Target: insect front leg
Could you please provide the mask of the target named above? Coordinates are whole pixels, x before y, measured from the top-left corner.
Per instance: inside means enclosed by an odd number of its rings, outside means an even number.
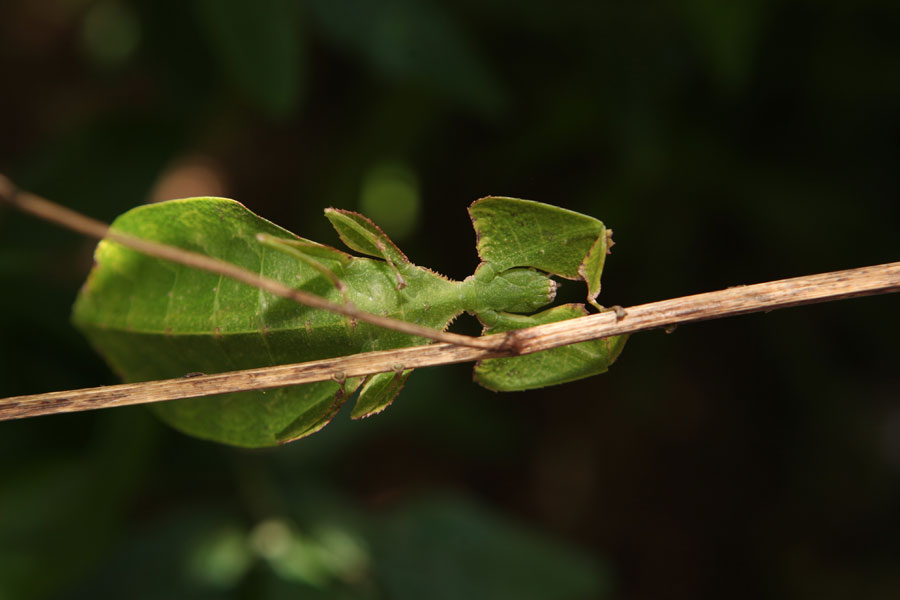
[[[590,303],[601,312],[614,312],[616,316],[616,322],[623,320],[627,315],[627,311],[620,305],[614,305],[609,307],[605,307],[594,301]]]
[[[337,249],[300,238],[294,239],[279,238],[266,234],[257,234],[256,238],[259,242],[268,247],[291,256],[322,273],[338,290],[341,294],[345,304],[349,303],[347,296],[347,286],[332,269],[325,265],[322,261],[336,261],[342,266],[347,264],[352,260],[352,256]]]
[[[414,267],[407,257],[379,227],[364,215],[351,211],[329,208],[324,212],[342,240],[348,247],[361,253],[383,259],[390,267],[397,279],[397,290],[404,289],[408,283],[401,272]]]
[[[501,197],[485,197],[473,203],[469,210],[477,236],[477,251],[482,260],[494,264],[498,271],[519,267],[530,267],[569,279],[584,281],[587,286],[587,300],[596,307],[603,308],[595,301],[600,292],[600,280],[606,257],[613,244],[610,230],[598,219],[561,208],[525,200]]]

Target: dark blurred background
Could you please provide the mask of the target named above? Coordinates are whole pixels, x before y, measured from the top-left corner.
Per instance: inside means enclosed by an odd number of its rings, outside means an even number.
[[[107,221],[141,202],[195,195],[226,195],[305,237],[338,244],[321,212],[327,205],[361,210],[383,226],[414,262],[460,279],[478,264],[466,206],[481,195],[509,195],[552,203],[599,217],[617,232],[600,301],[626,306],[736,285],[899,260],[900,5],[891,0],[688,0],[677,2],[438,0],[260,0],[0,2],[0,171],[34,192]],[[472,383],[469,365],[419,371],[386,414],[351,424],[346,414],[310,439],[269,451],[244,451],[195,440],[165,428],[141,407],[0,423],[0,598],[516,598],[900,598],[900,358],[897,296],[881,296],[740,317],[635,335],[610,374],[527,394],[491,394]],[[69,308],[90,264],[93,242],[3,209],[0,216],[0,397],[115,383],[114,378],[68,323]],[[584,290],[570,283],[563,294],[576,300]]]

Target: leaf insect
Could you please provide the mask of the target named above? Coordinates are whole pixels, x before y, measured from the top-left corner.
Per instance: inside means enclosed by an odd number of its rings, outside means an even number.
[[[505,197],[485,197],[469,207],[481,262],[472,276],[457,282],[413,263],[371,220],[355,212],[330,208],[324,212],[344,244],[362,257],[297,236],[252,213],[237,201],[220,198],[191,198],[141,206],[121,215],[112,225],[113,230],[207,254],[333,301],[351,303],[360,309],[443,330],[463,311],[477,316],[488,334],[583,316],[587,311],[583,304],[568,304],[540,310],[554,300],[557,286],[551,275],[584,281],[593,306],[600,291],[600,277],[611,242],[611,231],[593,217],[541,203]],[[94,265],[76,300],[72,320],[125,381],[133,382],[301,362],[365,352],[420,345],[429,340],[351,320],[345,316],[300,305],[224,277],[154,258],[105,239],[97,246]],[[277,389],[180,400],[156,404],[152,409],[166,422],[189,435],[243,447],[271,446],[302,438],[323,428],[353,393],[359,392],[351,417],[357,420],[383,411],[400,392],[412,371],[397,365],[392,372]],[[498,392],[524,390],[559,384],[605,372],[623,348],[627,336],[617,336],[518,357],[483,360],[475,366],[475,381]]]

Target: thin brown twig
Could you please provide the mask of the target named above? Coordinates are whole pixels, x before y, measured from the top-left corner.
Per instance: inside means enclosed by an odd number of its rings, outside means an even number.
[[[338,304],[302,290],[291,288],[273,279],[265,277],[227,262],[172,246],[135,237],[112,229],[105,223],[88,217],[26,191],[18,190],[8,178],[0,174],[0,202],[5,202],[23,211],[71,230],[93,238],[111,240],[151,256],[221,275],[310,307],[326,310],[377,326],[437,341],[478,348],[495,349],[504,341],[498,338],[490,342],[482,337],[469,336],[436,330],[416,324],[363,311],[351,304]]]
[[[495,357],[530,353],[589,340],[692,322],[821,302],[900,291],[900,262],[769,282],[661,301],[627,308],[625,318],[619,320],[613,311],[484,337],[491,341],[502,338],[511,342],[508,351],[464,347],[443,343],[385,351],[365,353],[311,362],[184,378],[15,397],[0,400],[0,421],[27,417],[212,395],[231,392],[268,389],[329,380],[338,377],[352,377],[390,371],[465,362]]]
[[[608,312],[490,336],[475,338],[427,329],[405,322],[373,315],[345,305],[336,304],[209,257],[111,231],[107,225],[17,189],[8,179],[0,175],[0,199],[39,217],[93,237],[108,238],[154,256],[223,275],[310,306],[330,310],[402,332],[438,340],[442,343],[341,357],[291,365],[276,366],[202,376],[14,397],[0,400],[0,420],[5,420],[251,390],[261,390],[397,370],[471,361],[494,357],[522,355],[580,342],[691,322],[839,299],[900,291],[900,262],[757,284],[636,306],[625,310],[626,318]]]

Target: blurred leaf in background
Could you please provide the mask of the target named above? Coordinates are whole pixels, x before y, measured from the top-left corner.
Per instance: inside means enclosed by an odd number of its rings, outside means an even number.
[[[571,549],[561,547],[467,502],[454,498],[436,497],[417,501],[399,508],[382,522],[374,550],[381,568],[387,597],[399,599],[429,598],[438,599],[470,598],[475,599],[510,598],[533,599],[600,598],[611,592],[608,576],[602,565]]]
[[[131,6],[114,0],[93,3],[84,16],[81,29],[82,45],[87,58],[99,68],[114,69],[126,64],[132,57],[140,42],[140,24]]]
[[[365,173],[360,186],[359,208],[362,213],[370,218],[398,243],[410,236],[416,228],[422,200],[420,196],[419,183],[416,175],[413,170],[403,163],[386,161],[375,164]]]

